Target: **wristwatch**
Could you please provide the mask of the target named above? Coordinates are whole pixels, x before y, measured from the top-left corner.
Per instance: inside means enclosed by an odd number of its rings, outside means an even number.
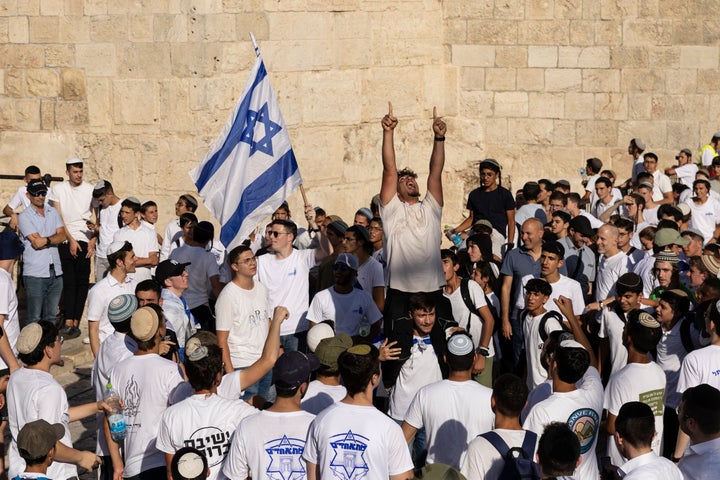
[[[486,347],[479,346],[476,350],[476,353],[484,357],[488,357],[490,356],[490,352],[488,348]]]

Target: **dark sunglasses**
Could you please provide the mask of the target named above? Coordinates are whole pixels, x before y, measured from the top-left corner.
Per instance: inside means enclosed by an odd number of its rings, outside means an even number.
[[[333,265],[333,270],[336,271],[346,272],[346,271],[350,270],[350,267],[345,264],[337,263]]]
[[[267,234],[276,238],[280,235],[283,234],[288,234],[288,232],[283,232],[271,231]]]
[[[36,193],[31,192],[27,192],[33,197],[47,196],[47,191],[42,191],[38,192],[34,192]]]

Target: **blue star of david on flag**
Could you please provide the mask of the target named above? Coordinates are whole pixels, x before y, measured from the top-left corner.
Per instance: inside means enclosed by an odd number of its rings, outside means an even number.
[[[221,224],[220,239],[224,246],[229,250],[238,245],[249,236],[262,221],[273,213],[280,205],[302,182],[296,159],[293,152],[288,132],[263,62],[259,54],[238,102],[221,133],[212,145],[199,166],[191,171],[190,175],[206,207]]]

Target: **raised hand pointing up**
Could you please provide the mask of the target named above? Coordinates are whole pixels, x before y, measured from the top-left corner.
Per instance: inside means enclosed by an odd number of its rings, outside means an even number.
[[[388,131],[392,131],[397,126],[398,122],[397,118],[393,114],[392,103],[388,101],[388,114],[385,115],[382,120],[381,123],[383,130]]]

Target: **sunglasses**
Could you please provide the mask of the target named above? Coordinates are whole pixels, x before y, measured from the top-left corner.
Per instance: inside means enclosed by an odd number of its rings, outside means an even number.
[[[337,263],[333,265],[333,270],[336,271],[347,272],[345,271],[351,270],[351,268],[345,264]]]
[[[36,193],[31,192],[27,192],[33,197],[47,196],[47,191],[42,191],[38,192],[34,192]]]
[[[283,232],[271,231],[267,234],[270,236],[277,238],[279,235],[284,234],[288,234],[288,232]]]

